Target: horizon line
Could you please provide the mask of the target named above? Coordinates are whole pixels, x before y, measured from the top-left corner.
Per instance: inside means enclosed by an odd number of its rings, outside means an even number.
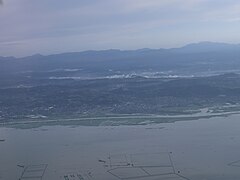
[[[47,56],[58,55],[72,53],[76,53],[93,52],[110,51],[130,51],[147,50],[167,50],[178,49],[186,47],[190,45],[197,45],[205,43],[214,44],[231,45],[240,45],[240,43],[229,43],[225,42],[209,41],[198,41],[200,42],[196,42],[188,43],[184,45],[178,47],[162,48],[147,48],[147,47],[135,49],[120,49],[115,48],[101,49],[100,50],[94,49],[75,51],[70,51],[55,53],[49,54],[35,53],[30,55],[20,56],[10,56],[12,55],[6,56],[1,56],[0,54],[0,57],[7,58],[14,58],[18,59],[21,58],[25,58],[35,56]]]

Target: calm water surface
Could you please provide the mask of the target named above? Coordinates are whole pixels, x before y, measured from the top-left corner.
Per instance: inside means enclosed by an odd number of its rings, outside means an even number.
[[[161,180],[182,180],[186,179],[193,180],[240,180],[240,115],[233,115],[229,117],[220,117],[202,120],[142,126],[97,127],[85,127],[79,126],[75,127],[65,126],[48,126],[32,129],[24,129],[0,128],[0,139],[5,139],[5,141],[0,141],[0,180],[9,180],[28,179],[33,180],[37,179],[50,180],[86,180],[90,179],[103,180],[132,179]]]

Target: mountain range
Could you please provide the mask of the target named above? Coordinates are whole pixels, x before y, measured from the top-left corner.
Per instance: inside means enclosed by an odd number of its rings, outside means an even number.
[[[49,55],[42,55],[38,54],[26,57],[17,58],[15,57],[0,57],[0,70],[1,74],[6,74],[28,72],[43,72],[68,69],[76,69],[81,70],[80,74],[88,73],[93,74],[115,72],[127,72],[150,71],[165,72],[170,71],[178,73],[188,73],[186,74],[220,71],[233,71],[240,68],[240,44],[215,43],[213,42],[199,42],[201,43],[190,44],[180,48],[164,49],[148,49],[148,48],[136,50],[121,50],[111,49],[109,50],[95,51],[73,52]]]

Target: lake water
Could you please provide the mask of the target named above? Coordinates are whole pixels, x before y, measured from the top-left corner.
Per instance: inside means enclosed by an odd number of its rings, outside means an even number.
[[[40,179],[47,180],[113,180],[121,179],[158,180],[236,180],[240,180],[240,115],[233,115],[228,117],[219,117],[208,119],[202,119],[194,121],[185,121],[173,123],[138,126],[98,127],[74,126],[47,126],[31,129],[26,129],[0,128],[0,139],[6,141],[0,141],[0,180],[23,180],[27,179],[34,180]]]

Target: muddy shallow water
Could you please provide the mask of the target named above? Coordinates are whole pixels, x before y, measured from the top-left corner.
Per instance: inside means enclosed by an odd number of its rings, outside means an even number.
[[[182,180],[186,179],[193,180],[240,180],[240,115],[233,115],[228,117],[217,117],[209,119],[202,119],[195,121],[178,122],[174,123],[150,125],[138,126],[99,127],[67,126],[47,126],[31,129],[26,129],[0,128],[0,170],[0,180],[9,180],[28,179],[33,180],[37,179],[50,180],[87,180],[91,179],[102,180],[132,179],[147,180]]]

